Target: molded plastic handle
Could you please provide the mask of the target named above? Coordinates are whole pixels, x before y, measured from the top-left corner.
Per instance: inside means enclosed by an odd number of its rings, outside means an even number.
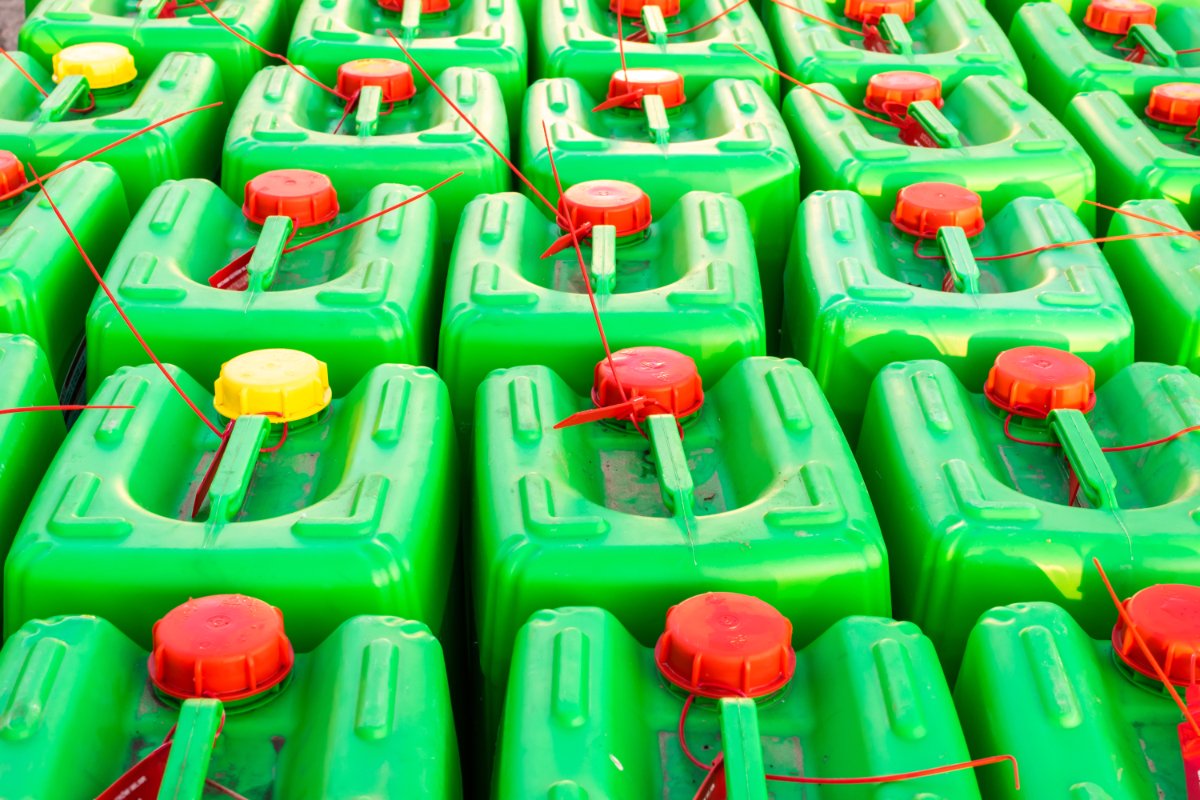
[[[39,122],[56,122],[62,120],[79,101],[86,97],[89,91],[89,86],[85,77],[78,75],[67,75],[42,102],[39,107]]]
[[[642,105],[652,140],[655,144],[664,145],[669,144],[670,124],[661,95],[643,95]]]
[[[691,518],[694,507],[694,483],[688,467],[676,418],[670,415],[658,414],[647,417],[646,423],[649,429],[649,435],[661,494],[666,507],[676,517],[682,515]]]
[[[1125,42],[1126,46],[1140,46],[1150,55],[1158,61],[1161,66],[1169,68],[1177,68],[1179,65],[1176,51],[1165,41],[1154,26],[1140,23],[1131,26]]]
[[[277,274],[282,255],[292,231],[292,219],[284,216],[270,216],[264,223],[257,243],[247,265],[247,292],[264,292],[268,290]]]
[[[932,102],[925,100],[920,100],[911,103],[908,107],[908,115],[920,125],[939,148],[951,148],[960,147],[963,143],[961,133],[942,113]]]
[[[911,55],[913,51],[913,40],[903,20],[899,15],[892,13],[883,14],[877,26],[878,33],[882,41],[887,44],[890,52],[903,55]]]
[[[956,291],[963,294],[978,294],[980,273],[964,230],[957,226],[944,226],[938,229],[937,241],[944,256],[947,270],[953,277]]]
[[[242,507],[259,453],[270,430],[269,418],[261,415],[246,415],[238,418],[235,422],[222,458],[214,476],[208,492],[210,506],[209,519],[210,524],[222,525],[233,520]]]
[[[661,45],[665,48],[669,41],[667,34],[668,30],[661,8],[655,5],[648,4],[643,7],[642,14],[644,29],[648,42],[652,44]]]
[[[421,14],[421,2],[405,2],[401,14],[401,39],[406,45],[412,42],[419,34]]]
[[[158,19],[163,7],[165,6],[168,0],[141,0],[138,5],[135,17],[135,25],[145,22],[149,20]],[[215,1],[211,5],[216,5]]]
[[[212,755],[215,740],[221,724],[223,709],[221,702],[213,699],[191,699],[183,702],[159,790],[157,796],[158,800],[198,800],[202,797]]]
[[[1117,480],[1083,413],[1075,409],[1060,409],[1051,411],[1049,418],[1051,432],[1062,446],[1065,455],[1080,484],[1080,489],[1094,508],[1115,511],[1120,510],[1116,492]]]
[[[757,715],[757,704],[751,698],[726,698],[719,701],[721,737],[728,800],[767,800],[768,794]]]
[[[356,136],[366,138],[376,134],[380,111],[382,104],[382,87],[372,85],[363,87],[359,94],[355,111],[354,120]],[[419,7],[420,3],[412,2],[405,5],[406,9],[410,7]]]
[[[616,274],[616,227],[611,225],[600,225],[593,228],[591,234],[591,261],[589,269],[589,275],[594,293],[598,295],[611,295],[615,288]]]

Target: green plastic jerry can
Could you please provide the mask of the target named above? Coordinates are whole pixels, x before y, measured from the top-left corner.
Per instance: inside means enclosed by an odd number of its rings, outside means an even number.
[[[1179,206],[1191,228],[1200,226],[1200,194],[1195,190],[1200,177],[1200,147],[1196,132],[1200,114],[1200,83],[1166,83],[1157,86],[1128,105],[1115,91],[1082,92],[1069,103],[1062,120],[1092,156],[1097,167],[1097,199],[1107,205],[1116,206],[1133,199],[1167,199]],[[1105,224],[1110,214],[1102,212],[1101,219]]]
[[[102,384],[92,403],[135,406],[129,410],[85,411],[74,426],[30,506],[5,568],[5,621],[9,634],[26,621],[60,614],[95,613],[147,648],[152,621],[188,597],[237,590],[249,592],[283,609],[299,648],[312,649],[346,619],[357,614],[397,614],[426,623],[442,640],[456,633],[448,604],[455,602],[451,576],[458,526],[456,447],[445,386],[430,369],[393,365],[375,367],[353,391],[331,400],[325,364],[302,352],[276,349],[251,352],[227,362],[213,393],[173,366],[164,368],[200,409],[219,412],[213,434],[152,365],[122,369]]]
[[[118,44],[94,43],[69,47],[57,53],[53,75],[22,52],[10,55],[49,95],[44,97],[11,63],[0,64],[0,149],[11,151],[42,175],[174,115],[223,100],[224,94],[215,62],[208,56],[194,53],[171,53],[150,73],[139,73],[128,50]],[[154,187],[168,179],[211,176],[217,171],[221,133],[228,115],[220,106],[194,113],[120,144],[94,158],[113,167],[120,177],[131,209],[137,209]]]
[[[613,613],[644,646],[653,642],[668,607],[698,592],[725,588],[757,594],[797,621],[796,642],[804,645],[839,618],[851,614],[890,614],[887,557],[859,471],[813,376],[799,362],[770,358],[749,358],[735,364],[720,381],[705,389],[692,359],[662,347],[621,349],[597,366],[592,398],[582,396],[546,367],[524,367],[494,372],[480,388],[475,437],[475,499],[472,582],[486,693],[487,728],[493,730],[517,631],[530,614],[544,608],[590,603]]]
[[[870,386],[879,370],[891,362],[932,358],[944,362],[966,386],[981,386],[998,353],[1018,345],[1039,344],[1070,350],[1096,368],[1101,383],[1134,361],[1133,321],[1118,284],[1097,244],[1045,250],[997,260],[994,256],[1029,252],[1050,244],[1089,240],[1090,232],[1061,201],[1032,197],[1014,199],[989,219],[984,216],[979,195],[950,183],[913,183],[898,192],[891,214],[880,218],[860,195],[847,191],[816,192],[802,202],[785,280],[784,351],[810,367],[851,442],[857,439]]]
[[[1109,603],[1106,628],[1090,634],[1062,608],[1047,602],[1023,603],[986,611],[972,630],[954,694],[971,752],[999,750],[1017,757],[1024,792],[1016,792],[993,772],[979,775],[985,798],[1012,800],[1028,797],[1133,800],[1194,797],[1200,786],[1200,736],[1156,677],[1155,661],[1194,717],[1200,719],[1200,697],[1197,693],[1196,655],[1200,642],[1200,587],[1178,584],[1149,586],[1124,601],[1121,618]],[[1148,647],[1142,651],[1134,632]]]
[[[737,48],[742,48],[755,57],[773,66],[777,63],[765,29],[752,7],[737,0],[542,0],[539,10],[540,28],[534,73],[539,78],[574,78],[593,98],[604,97],[613,72],[626,68],[662,68],[682,74],[689,93],[697,95],[708,85],[719,78],[750,79],[760,83],[773,103],[779,98],[779,78]],[[618,41],[618,7],[621,11],[621,33],[625,38],[623,62]]]
[[[311,70],[317,78],[328,83],[336,80],[339,68],[345,63],[363,59],[401,59],[405,58],[389,34],[400,40],[427,72],[435,77],[451,67],[480,68],[495,77],[510,120],[519,120],[521,103],[528,81],[528,46],[518,0],[424,0],[407,3],[402,0],[304,0],[297,15],[288,50],[289,59]]]
[[[686,194],[660,218],[651,217],[651,201],[638,187],[619,181],[588,181],[569,188],[561,204],[567,217],[591,230],[581,250],[610,347],[617,349],[642,343],[675,348],[695,360],[704,381],[714,382],[742,359],[766,354],[761,294],[749,226],[743,208],[730,196],[698,191]],[[447,381],[459,429],[469,429],[479,385],[493,369],[533,364],[550,368],[578,395],[591,391],[595,358],[603,351],[577,255],[571,245],[544,259],[541,254],[564,237],[563,229],[525,195],[510,193],[477,197],[465,213],[449,275],[439,351],[439,374]]]
[[[712,592],[687,598],[656,619],[657,641],[648,644],[605,609],[581,607],[538,611],[519,632],[508,689],[493,796],[497,800],[561,797],[763,800],[781,798],[976,800],[981,797],[972,771],[956,771],[889,784],[807,785],[784,782],[785,778],[826,779],[887,775],[947,766],[970,759],[947,684],[931,642],[912,624],[874,617],[850,617],[833,622],[811,643],[793,650],[794,622],[760,599],[743,594]],[[1012,774],[997,766],[980,770],[1010,781]]]
[[[929,0],[881,2],[877,0],[791,0],[787,3],[813,16],[807,16],[783,5],[766,0],[764,17],[767,30],[776,46],[781,69],[804,83],[830,83],[847,95],[862,94],[870,76],[886,71],[907,70],[935,76],[948,91],[973,74],[1003,76],[1022,88],[1026,83],[1025,72],[1002,30],[980,3],[973,0]],[[842,26],[838,29],[819,20],[829,20]]]
[[[1038,76],[1031,90],[1048,109],[1060,116],[1072,98],[1081,91],[1107,90],[1115,92],[1129,103],[1139,102],[1143,108],[1151,88],[1165,82],[1200,81],[1200,52],[1179,52],[1200,47],[1200,6],[1162,10],[1140,0],[1095,0],[1070,15],[1055,3],[1030,3],[1018,12],[1009,37],[1030,74]]]
[[[650,195],[655,216],[661,216],[685,194],[696,189],[730,193],[744,205],[754,239],[766,304],[768,343],[774,349],[779,318],[779,286],[799,191],[799,159],[775,104],[761,86],[750,80],[718,79],[702,89],[686,82],[679,73],[663,69],[633,69],[613,73],[606,94],[592,95],[574,78],[541,80],[529,88],[523,137],[519,151],[522,170],[545,196],[555,196],[555,182],[543,126],[548,133],[556,167],[565,187],[592,179],[617,178],[638,184]],[[594,112],[598,104],[614,105]]]
[[[224,144],[222,186],[231,197],[238,197],[249,180],[265,172],[302,165],[329,175],[343,204],[357,204],[381,181],[414,184],[427,189],[461,171],[464,175],[431,193],[438,210],[440,238],[447,247],[452,241],[464,206],[478,194],[508,190],[510,173],[502,161],[451,107],[429,88],[415,89],[410,68],[401,62],[382,59],[366,59],[346,64],[340,69],[336,95],[322,90],[287,67],[272,67],[258,74],[238,104]],[[495,77],[479,69],[449,68],[435,79],[502,152],[508,153],[507,120]]]
[[[1200,372],[1200,329],[1195,322],[1200,319],[1200,276],[1192,270],[1200,260],[1200,242],[1189,236],[1162,236],[1106,242],[1104,253],[1123,289],[1136,325],[1135,353],[1138,360],[1184,365],[1194,372]],[[1176,205],[1166,200],[1140,200],[1123,204],[1122,210],[1142,217],[1162,221],[1180,230],[1190,230],[1191,226],[1185,219]],[[1114,215],[1108,229],[1109,236],[1141,235],[1163,233],[1166,229],[1149,221],[1119,214]]]
[[[132,640],[114,625],[98,616],[61,616],[28,622],[0,650],[0,746],[0,781],[6,797],[51,800],[139,798],[198,800],[202,798],[368,800],[408,797],[455,800],[461,797],[459,762],[442,648],[424,624],[389,616],[359,616],[345,620],[322,639],[306,647],[291,639],[293,618],[263,601],[239,594],[188,597]],[[151,641],[149,653],[138,641]]]
[[[989,11],[1005,31],[1009,30],[1019,9],[1030,2],[1030,0],[987,0],[986,4]],[[1110,0],[1102,5],[1110,8],[1127,8],[1132,4],[1140,5],[1144,3],[1158,9],[1159,13],[1165,15],[1179,8],[1195,8],[1195,0]],[[1074,19],[1082,19],[1092,0],[1052,0],[1052,2],[1062,8]],[[1044,0],[1036,0],[1040,3]]]
[[[281,170],[260,174],[231,200],[215,184],[202,180],[172,181],[158,188],[134,219],[113,258],[106,281],[157,354],[207,386],[218,377],[223,363],[244,352],[282,346],[300,349],[327,363],[334,393],[340,396],[350,392],[376,365],[392,363],[433,365],[441,281],[435,262],[436,214],[431,198],[423,197],[336,236],[319,238],[347,224],[392,207],[420,192],[417,187],[380,183],[359,203],[342,207],[328,177],[308,170]],[[105,294],[97,290],[87,320],[88,380],[92,392],[119,367],[146,364],[146,354]]]
[[[955,674],[970,628],[983,611],[1011,602],[1046,601],[1062,605],[1096,638],[1111,625],[1111,604],[1091,561],[1096,556],[1112,571],[1119,590],[1200,576],[1200,520],[1193,513],[1200,498],[1200,437],[1186,436],[1153,446],[1118,450],[1155,441],[1200,422],[1200,378],[1182,368],[1150,363],[1135,363],[1094,389],[1094,371],[1081,359],[1048,347],[1018,347],[1001,354],[983,386],[963,386],[947,365],[933,361],[898,362],[883,368],[872,388],[856,453],[884,532],[893,572],[897,616],[915,621],[936,644],[948,674]]]
[[[804,165],[800,180],[805,194],[820,190],[846,189],[860,193],[879,218],[889,214],[897,191],[915,180],[954,183],[980,194],[989,217],[1020,196],[1058,198],[1092,230],[1095,210],[1083,202],[1094,198],[1096,178],[1091,159],[1066,129],[1028,94],[1007,78],[984,76],[969,77],[944,97],[936,80],[906,72],[878,74],[861,95],[845,95],[831,84],[817,84],[812,88],[858,109],[863,103],[875,117],[885,113],[898,127],[863,118],[842,106],[797,87],[784,100],[783,113]]]
[[[53,56],[72,45],[100,42],[116,43],[130,49],[140,74],[149,74],[172,52],[204,53],[215,61],[222,78],[226,97],[236,100],[256,72],[269,64],[268,57],[224,28],[198,4],[188,0],[49,0],[31,11],[19,32],[20,50],[33,56],[44,69],[53,70]],[[254,43],[275,52],[282,50],[290,20],[281,3],[268,0],[206,0],[215,15]]]
[[[0,332],[33,336],[46,354],[56,384],[62,387],[83,338],[82,321],[96,285],[67,232],[36,184],[8,200],[0,200]],[[80,163],[47,181],[47,190],[96,268],[103,272],[128,221],[129,214],[120,181],[113,169],[106,164]],[[27,184],[30,178],[23,164],[10,152],[0,150],[0,196],[5,196]]]

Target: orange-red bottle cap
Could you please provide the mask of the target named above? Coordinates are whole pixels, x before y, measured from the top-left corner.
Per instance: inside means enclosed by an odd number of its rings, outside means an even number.
[[[698,411],[704,400],[702,381],[694,360],[680,352],[660,347],[635,347],[616,351],[612,355],[612,368],[606,358],[597,363],[594,373],[593,401],[597,407],[613,406],[623,402],[620,389],[624,388],[627,400],[642,396],[648,402],[637,416],[639,420],[654,414],[669,414],[678,418],[686,417]]]
[[[1093,29],[1104,33],[1120,35],[1127,34],[1133,24],[1154,24],[1156,16],[1156,8],[1150,4],[1136,0],[1092,0],[1085,11],[1084,24]]]
[[[634,68],[614,72],[610,80],[607,96],[610,100],[640,91],[642,95],[657,95],[661,97],[666,108],[675,108],[685,103],[684,81],[682,75],[672,70],[657,68]],[[641,96],[635,96],[620,105],[630,108],[642,108]]]
[[[148,664],[150,679],[163,694],[182,699],[212,697],[226,702],[249,698],[281,683],[289,674],[294,662],[294,651],[285,633],[282,611],[262,601],[241,595],[228,594],[195,598],[167,613],[153,628],[153,647]]]
[[[876,24],[884,14],[896,14],[905,22],[911,22],[915,16],[915,0],[845,0],[844,15],[849,19],[870,24]]]
[[[1168,83],[1152,87],[1146,111],[1147,117],[1162,123],[1179,126],[1194,127],[1200,120],[1200,84],[1186,83]]]
[[[326,223],[336,218],[339,209],[337,194],[328,176],[313,171],[301,169],[282,169],[265,172],[246,183],[243,213],[250,222],[262,225],[269,216],[289,216],[298,229]]]
[[[650,198],[640,188],[631,183],[614,180],[592,180],[576,184],[565,191],[559,199],[558,211],[577,228],[586,223],[591,223],[593,227],[601,225],[614,225],[618,237],[633,235],[646,229],[652,222]]]
[[[366,86],[380,86],[383,103],[393,103],[406,101],[415,96],[416,91],[411,69],[409,65],[395,59],[379,58],[364,58],[344,63],[338,68],[336,90],[341,97],[348,99],[354,97]]]
[[[791,645],[792,627],[790,621],[771,605],[753,596],[724,592],[713,592],[692,597],[671,608],[667,614],[665,629],[655,646],[655,658],[661,672],[667,680],[692,694],[707,697],[762,697],[782,689],[793,677],[797,656]]]
[[[866,89],[864,104],[868,109],[878,112],[887,112],[889,106],[893,107],[898,106],[904,111],[912,102],[923,100],[931,101],[939,108],[943,105],[941,81],[932,75],[910,71],[891,71],[876,74],[870,77]]]
[[[1082,359],[1066,351],[1042,346],[1023,346],[1004,351],[998,355],[987,377],[984,389],[985,396],[996,406],[1017,416],[1045,419],[1053,409],[1076,409],[1086,413],[1092,409],[1096,400],[1094,391],[1095,371]]]
[[[25,185],[27,181],[26,173],[23,165],[13,152],[5,150],[0,150],[0,193],[7,193]]]
[[[665,19],[678,15],[681,9],[680,0],[610,0],[610,12],[619,13],[624,17],[641,17],[643,8],[647,6],[655,6],[659,7]]]
[[[973,191],[957,185],[939,182],[921,182],[908,185],[898,192],[891,218],[892,223],[902,232],[924,239],[935,238],[940,227],[955,226],[962,228],[968,237],[975,236],[983,230],[985,224],[980,196]]]
[[[1158,584],[1142,590],[1123,602],[1124,608],[1149,650],[1172,684],[1186,686],[1200,681],[1200,587],[1182,584]],[[1123,619],[1119,617],[1112,634],[1112,641],[1115,652],[1130,668],[1156,681],[1157,675]]]
[[[450,0],[421,0],[421,10],[422,14],[427,14],[440,13],[446,11],[451,7]],[[385,10],[397,13],[402,12],[404,5],[404,0],[377,0],[379,7]]]

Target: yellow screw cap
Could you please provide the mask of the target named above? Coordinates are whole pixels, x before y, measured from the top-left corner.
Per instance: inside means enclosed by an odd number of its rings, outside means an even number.
[[[90,90],[100,90],[123,85],[131,82],[138,76],[133,57],[126,47],[113,43],[99,42],[73,45],[65,48],[53,56],[53,78],[56,84],[69,75],[80,75],[87,79]]]
[[[255,414],[267,415],[275,422],[290,422],[315,415],[329,405],[331,397],[326,364],[301,351],[286,349],[264,349],[243,354],[223,364],[215,386],[214,406],[221,415],[229,419]]]

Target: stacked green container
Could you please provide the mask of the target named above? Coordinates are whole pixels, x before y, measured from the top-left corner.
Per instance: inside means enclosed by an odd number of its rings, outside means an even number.
[[[417,194],[419,188],[380,183],[357,205],[341,207],[327,176],[305,170],[283,170],[258,176],[231,200],[216,185],[204,180],[172,181],[158,188],[135,217],[112,260],[106,281],[158,355],[207,386],[216,379],[223,363],[246,351],[275,347],[299,348],[328,363],[334,393],[348,394],[377,364],[433,364],[441,280],[435,261],[436,215],[431,198],[421,198],[353,229],[284,255],[287,248],[302,246],[339,227],[391,207]],[[89,387],[93,391],[118,368],[146,363],[146,354],[105,294],[97,291],[87,321]],[[250,253],[242,281],[213,286],[211,278],[229,264],[244,262]]]

